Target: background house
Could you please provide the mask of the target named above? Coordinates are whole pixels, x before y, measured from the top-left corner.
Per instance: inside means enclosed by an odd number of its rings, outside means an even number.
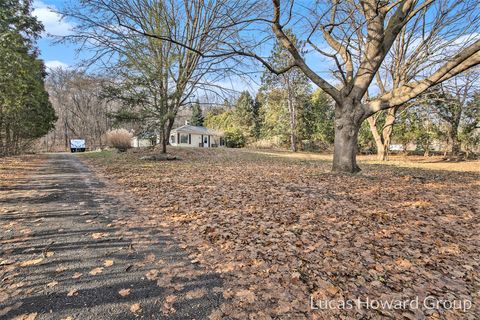
[[[172,130],[170,136],[170,144],[173,146],[200,147],[204,147],[206,148],[224,146],[224,142],[223,133],[215,130],[204,127],[198,126],[192,126],[187,123],[187,124]]]
[[[131,142],[132,147],[137,148],[147,147],[154,146],[156,143],[157,137],[152,133],[147,132],[136,135],[133,136]]]

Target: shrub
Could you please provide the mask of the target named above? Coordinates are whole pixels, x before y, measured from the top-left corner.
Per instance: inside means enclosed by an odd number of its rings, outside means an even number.
[[[124,129],[115,129],[107,132],[106,137],[108,146],[118,149],[121,152],[123,152],[130,148],[131,148],[131,142],[133,135],[128,130]]]
[[[245,136],[242,131],[238,129],[235,129],[230,131],[226,131],[224,136],[225,140],[226,146],[232,148],[240,148],[245,146],[246,140]]]
[[[279,136],[275,136],[268,138],[260,139],[256,141],[249,143],[248,146],[255,149],[279,149],[285,147],[285,145],[282,141],[282,138]]]

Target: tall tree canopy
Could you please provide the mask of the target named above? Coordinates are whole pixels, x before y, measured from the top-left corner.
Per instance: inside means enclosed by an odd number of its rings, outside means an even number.
[[[336,105],[333,171],[356,172],[360,170],[356,162],[358,134],[363,121],[377,112],[402,105],[433,87],[480,63],[480,10],[477,0],[362,0],[344,1],[338,0],[309,2],[272,0],[268,1],[242,1],[242,11],[234,11],[239,1],[218,1],[210,8],[216,12],[235,12],[236,16],[230,16],[230,21],[221,26],[232,34],[213,51],[191,48],[187,43],[180,41],[183,46],[203,56],[231,56],[252,57],[259,61],[270,71],[276,74],[282,74],[297,66],[314,83],[334,99]],[[285,67],[277,68],[260,55],[269,36],[273,36],[292,57],[291,63]],[[317,70],[305,54],[313,52],[330,66],[336,80],[326,76]],[[380,70],[388,68],[392,76],[377,80]],[[291,29],[296,38],[289,35]],[[252,37],[251,29],[257,36]],[[168,40],[166,36],[159,37]]]
[[[77,23],[73,34],[65,37],[64,40],[82,44],[94,53],[87,62],[107,65],[109,71],[115,68],[117,76],[113,85],[120,87],[121,99],[125,101],[127,94],[134,98],[143,110],[143,119],[147,128],[161,135],[162,149],[165,153],[170,131],[180,108],[191,104],[194,97],[221,92],[217,84],[234,71],[229,66],[229,62],[224,58],[204,55],[199,51],[214,52],[220,43],[231,35],[224,32],[224,27],[237,12],[218,12],[214,8],[220,8],[216,1],[194,0],[190,1],[168,0],[163,1],[159,0],[146,1],[142,0],[111,0],[107,1],[85,0],[80,3],[71,0],[62,13]]]
[[[190,122],[191,125],[196,126],[203,126],[204,122],[204,118],[202,109],[198,100],[192,106],[192,114]]]
[[[304,105],[308,98],[311,88],[310,83],[308,79],[299,68],[295,67],[279,75],[273,74],[267,69],[264,73],[262,79],[262,90],[267,92],[266,99],[268,104],[268,94],[273,90],[277,91],[277,94],[283,94],[282,100],[285,101],[289,122],[290,144],[291,150],[296,152],[298,147],[297,144],[299,134],[298,129],[299,114],[301,114]],[[292,63],[293,59],[286,49],[277,41],[274,46],[267,62],[275,69],[281,69],[286,67]],[[302,45],[289,30],[287,33],[294,44],[298,46]]]
[[[18,153],[24,150],[31,142],[47,133],[52,129],[56,118],[55,113],[50,103],[44,86],[45,70],[43,62],[38,59],[38,53],[35,47],[35,42],[43,29],[42,25],[31,15],[31,1],[9,0],[0,2],[0,155],[9,155]]]

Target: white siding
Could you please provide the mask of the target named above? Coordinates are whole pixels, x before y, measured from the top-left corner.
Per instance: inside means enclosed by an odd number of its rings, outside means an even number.
[[[208,137],[208,135],[205,135],[193,133],[190,134],[190,143],[181,143],[181,139],[178,139],[179,135],[177,134],[183,135],[187,135],[188,137],[188,133],[182,133],[172,132],[170,138],[170,145],[174,146],[191,147],[203,147],[203,143],[202,138]],[[215,144],[220,147],[220,138],[221,137],[217,136],[210,135],[210,147]],[[175,138],[175,142],[172,142],[172,138],[171,140],[172,134]]]
[[[148,147],[153,145],[151,140],[149,139],[140,138],[136,137],[133,137],[131,141],[131,143],[132,147],[136,148],[141,147]]]

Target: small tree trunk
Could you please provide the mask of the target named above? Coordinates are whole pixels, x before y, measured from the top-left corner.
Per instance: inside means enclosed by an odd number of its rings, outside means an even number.
[[[384,145],[382,138],[383,137],[379,134],[376,122],[376,117],[372,116],[367,119],[370,127],[370,130],[374,138],[376,145],[377,152],[377,156],[379,160],[383,161],[385,160],[383,151],[385,146]]]
[[[9,155],[11,154],[12,144],[10,128],[10,125],[7,121],[6,126],[6,142],[5,151],[5,155]]]
[[[64,123],[64,135],[65,149],[66,151],[70,150],[69,140],[68,137],[67,120],[65,120]]]
[[[356,157],[358,148],[357,144],[358,136],[362,118],[356,117],[353,106],[344,105],[342,109],[337,105],[335,114],[335,129],[334,150],[334,154],[332,171],[336,172],[355,173],[361,171],[356,162]]]
[[[296,121],[296,108],[295,101],[294,92],[293,92],[287,77],[285,77],[286,79],[285,81],[287,85],[287,101],[290,118],[290,135],[291,149],[293,152],[297,152],[297,147],[296,126],[297,128]]]
[[[290,137],[291,143],[291,149],[293,152],[297,152],[297,146],[296,127],[296,121],[295,108],[292,102],[292,105],[290,115],[290,127],[291,133]]]
[[[392,108],[388,109],[382,133],[383,143],[383,148],[381,156],[381,160],[383,161],[387,161],[388,159],[390,148],[391,141],[391,137],[393,132],[393,127],[395,123],[395,119],[397,108]]]
[[[377,150],[377,156],[378,160],[383,161],[387,161],[389,154],[391,141],[391,137],[393,132],[393,126],[395,122],[395,116],[398,108],[389,108],[387,112],[384,125],[382,131],[380,136],[380,134],[377,126],[376,119],[374,116],[369,117],[368,120],[370,126],[371,132],[374,138],[376,144]]]

